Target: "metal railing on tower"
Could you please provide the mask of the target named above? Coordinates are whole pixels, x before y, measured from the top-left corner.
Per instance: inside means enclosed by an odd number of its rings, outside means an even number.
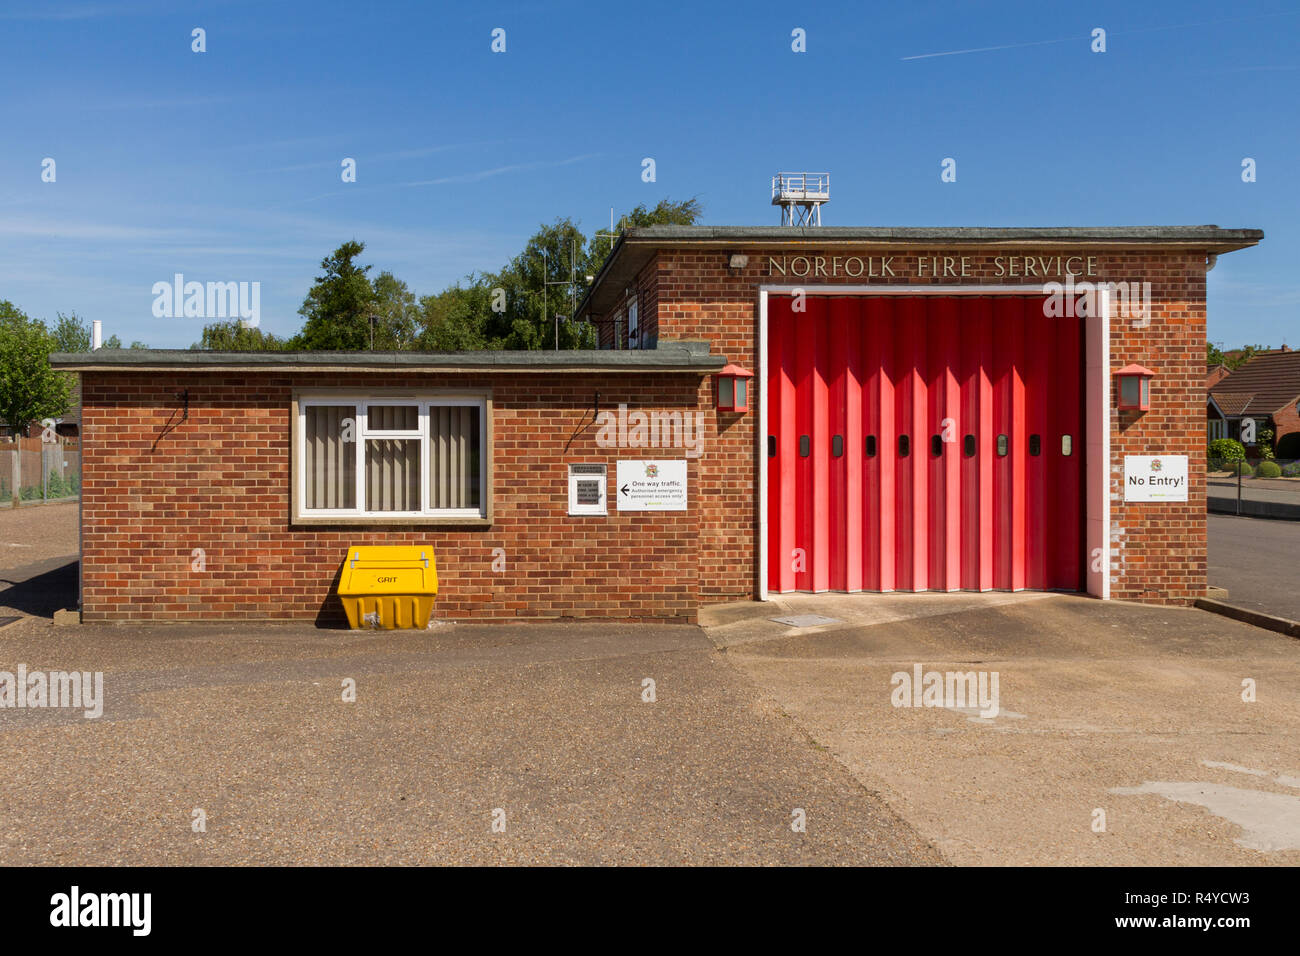
[[[772,178],[772,205],[781,206],[782,225],[799,226],[821,226],[820,207],[829,200],[829,173],[797,172],[780,172]]]

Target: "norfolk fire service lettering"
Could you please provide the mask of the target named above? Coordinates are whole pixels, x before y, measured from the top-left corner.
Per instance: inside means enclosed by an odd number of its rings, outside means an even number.
[[[687,509],[687,462],[683,460],[661,460],[657,461],[636,460],[617,462],[618,511],[683,511]]]
[[[906,263],[912,264],[911,274],[917,277],[963,279],[972,277],[975,257],[967,255],[867,256],[782,255],[768,257],[767,275],[802,278],[893,278],[906,273]],[[1094,277],[1097,273],[1097,256],[1061,256],[999,255],[991,258],[993,278],[1044,278],[1074,276]]]

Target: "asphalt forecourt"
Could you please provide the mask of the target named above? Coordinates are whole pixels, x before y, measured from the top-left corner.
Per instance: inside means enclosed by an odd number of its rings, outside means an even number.
[[[749,864],[921,865],[942,863],[941,856],[776,709],[763,702],[747,679],[719,657],[698,628],[601,625],[446,625],[431,631],[348,631],[299,626],[58,626],[31,617],[0,630],[0,670],[48,688],[39,701],[31,690],[21,706],[0,707],[0,736],[11,770],[0,783],[0,865]]]
[[[768,699],[786,713],[957,865],[1294,867],[1300,855],[1300,641],[1196,609],[1106,602],[1070,595],[997,594],[785,596],[764,615],[742,604],[708,610],[705,627],[727,658],[753,679]]]

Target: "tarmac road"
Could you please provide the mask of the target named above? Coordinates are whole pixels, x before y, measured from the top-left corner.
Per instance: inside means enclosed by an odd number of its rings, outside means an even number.
[[[1292,620],[1300,620],[1300,522],[1210,514],[1208,518],[1208,583],[1228,590],[1227,603]]]

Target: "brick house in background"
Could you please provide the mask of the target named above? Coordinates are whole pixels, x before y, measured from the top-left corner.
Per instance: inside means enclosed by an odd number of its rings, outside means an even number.
[[[1225,365],[1219,364],[1207,368],[1207,389],[1213,389],[1216,385],[1230,374],[1231,370]]]
[[[1273,446],[1277,459],[1300,459],[1300,353],[1284,345],[1281,349],[1259,352],[1235,371],[1220,376],[1215,368],[1208,372],[1207,430],[1209,439],[1228,437],[1240,440],[1244,420],[1254,420],[1257,430],[1268,428],[1274,430]]]

